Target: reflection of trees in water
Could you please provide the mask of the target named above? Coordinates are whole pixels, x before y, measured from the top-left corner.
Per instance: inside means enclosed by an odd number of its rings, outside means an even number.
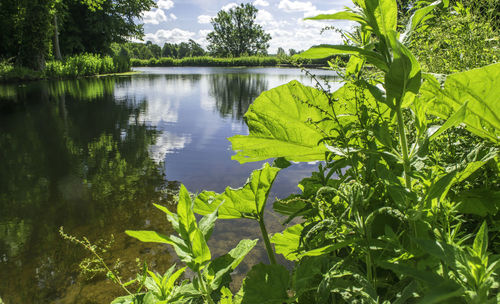
[[[81,255],[77,248],[65,244],[58,236],[58,227],[64,225],[69,230],[92,226],[96,236],[109,235],[108,231],[122,231],[126,228],[143,225],[146,212],[150,212],[149,204],[162,198],[158,190],[165,186],[160,165],[151,159],[147,148],[157,139],[157,131],[142,124],[133,123],[145,106],[145,101],[138,102],[114,101],[113,92],[115,81],[111,78],[53,82],[40,82],[29,84],[6,97],[0,96],[0,197],[0,282],[0,294],[7,303],[44,303],[58,295],[58,290],[68,284],[68,269],[74,271],[75,263]]]
[[[265,75],[255,74],[214,74],[210,76],[210,95],[215,98],[216,106],[220,114],[224,117],[231,117],[240,121],[254,99],[258,97],[263,91],[267,90],[268,84]]]

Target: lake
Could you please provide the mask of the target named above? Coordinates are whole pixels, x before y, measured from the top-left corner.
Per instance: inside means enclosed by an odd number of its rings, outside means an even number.
[[[311,79],[298,69],[260,68],[186,68],[139,68],[137,74],[74,80],[46,81],[0,85],[0,296],[6,304],[17,303],[105,303],[124,293],[101,274],[80,274],[79,263],[90,256],[82,247],[62,239],[58,229],[63,226],[65,232],[80,238],[87,237],[90,241],[108,249],[103,255],[107,263],[114,265],[117,258],[121,276],[126,280],[137,272],[142,262],[147,262],[151,269],[162,273],[177,260],[170,248],[156,244],[138,242],[124,234],[125,229],[150,229],[169,234],[170,228],[163,214],[151,205],[159,202],[175,211],[174,193],[182,182],[193,194],[204,190],[223,191],[226,186],[241,187],[252,171],[262,166],[263,162],[240,165],[231,159],[233,152],[227,138],[237,134],[249,134],[242,117],[251,103],[262,92],[295,79],[311,86]],[[317,164],[295,164],[279,173],[269,197],[266,220],[270,232],[281,231],[282,218],[271,212],[272,200],[299,191],[296,184],[316,168]],[[257,238],[259,234],[258,224],[243,220],[219,220],[209,244],[213,257],[223,254],[244,238]],[[255,263],[268,261],[263,246],[261,241],[237,270],[235,282]],[[316,75],[335,81],[335,72],[314,70]]]

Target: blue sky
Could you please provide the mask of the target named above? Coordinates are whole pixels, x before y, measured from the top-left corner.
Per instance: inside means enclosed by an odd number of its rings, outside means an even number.
[[[331,13],[343,10],[343,6],[352,6],[351,0],[318,1],[270,0],[237,1],[225,0],[156,0],[158,8],[143,13],[143,20],[145,32],[144,41],[151,41],[161,46],[166,42],[177,43],[193,39],[206,48],[207,43],[204,36],[212,30],[210,19],[216,15],[219,10],[223,9],[227,10],[240,3],[253,3],[259,10],[256,20],[272,37],[269,52],[274,54],[279,46],[287,50],[291,48],[298,50],[304,50],[313,45],[327,43],[336,43],[340,41],[339,35],[331,30],[320,35],[321,28],[330,25],[348,29],[350,25],[345,22],[336,23],[305,20],[302,18],[324,13]]]

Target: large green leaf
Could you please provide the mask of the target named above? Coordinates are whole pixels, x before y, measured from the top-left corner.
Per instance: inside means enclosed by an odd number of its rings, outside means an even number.
[[[284,157],[291,161],[315,161],[324,159],[324,154],[327,150],[325,146],[318,143],[326,136],[321,130],[330,131],[336,124],[330,120],[322,120],[327,116],[332,114],[328,104],[328,97],[322,92],[314,88],[305,86],[296,81],[289,83],[264,92],[254,101],[245,115],[250,134],[247,136],[237,135],[230,138],[233,150],[238,151],[232,158],[242,163],[263,160],[276,157]]]
[[[385,76],[385,85],[388,104],[394,107],[400,106],[407,92],[417,94],[421,84],[421,72],[419,63],[411,52],[397,39],[395,31],[392,31],[387,34],[388,41],[391,47],[393,55],[393,60],[390,66],[389,71]]]
[[[172,244],[172,240],[167,236],[158,233],[154,231],[142,231],[126,230],[125,233],[130,236],[135,238],[142,242],[155,242],[159,243]]]
[[[419,304],[423,304],[446,303],[446,300],[461,296],[465,292],[461,286],[450,280],[445,280],[437,284],[431,286],[430,290],[426,292],[424,296],[420,299]]]
[[[298,260],[299,256],[298,250],[300,243],[300,239],[303,228],[304,228],[302,224],[299,224],[286,228],[282,233],[278,233],[274,234],[270,241],[275,245],[275,250],[277,254],[282,254],[285,258],[289,260],[294,261]]]
[[[261,169],[253,171],[246,184],[242,188],[235,189],[228,187],[221,195],[210,191],[204,191],[197,196],[194,205],[194,211],[200,214],[204,215],[212,213],[218,208],[218,217],[223,219],[240,218],[246,218],[257,219],[263,212],[266,201],[270,190],[276,176],[281,168],[272,167],[267,162]]]
[[[483,258],[483,259],[487,256],[488,240],[488,230],[487,226],[486,221],[484,221],[476,235],[476,236],[473,243],[473,249],[479,257]]]
[[[244,281],[241,289],[242,299],[242,304],[280,304],[285,303],[288,299],[287,291],[289,284],[289,273],[287,269],[281,265],[274,264],[270,265],[263,264],[261,263],[254,266],[247,275]]]
[[[356,100],[363,100],[364,104],[369,104],[376,108],[377,100],[382,98],[375,89],[366,85],[359,85],[347,84],[329,96],[315,88],[304,86],[295,80],[287,84],[265,92],[255,100],[245,116],[250,132],[249,136],[236,135],[230,139],[234,150],[239,152],[233,158],[242,163],[250,161],[257,161],[275,157],[283,157],[292,161],[307,161],[324,160],[325,154],[328,150],[320,141],[329,136],[338,136],[339,129],[357,120],[357,114]],[[382,113],[390,113],[385,105],[379,105]]]
[[[396,1],[392,0],[364,0],[366,8],[365,7],[364,11],[368,18],[368,23],[375,31],[377,33],[383,36],[387,36],[390,32],[396,30],[397,22],[397,6]]]
[[[466,126],[468,130],[477,135],[490,140],[496,143],[500,143],[500,63],[496,63],[488,66],[459,73],[452,74],[447,77],[443,89],[434,77],[428,76],[420,91],[421,95],[420,99],[426,104],[427,113],[435,115],[441,118],[446,119],[451,116],[456,112],[467,102],[465,117],[463,122]]]
[[[388,71],[388,67],[383,57],[379,54],[373,51],[368,50],[358,47],[346,45],[320,45],[312,47],[306,51],[301,53],[297,56],[301,58],[312,59],[321,59],[330,57],[334,55],[345,54],[349,54],[358,56],[366,59],[370,63],[374,65],[383,71]]]
[[[187,190],[182,184],[179,193],[179,201],[177,207],[177,213],[179,220],[179,226],[181,238],[188,243],[195,265],[201,265],[211,259],[210,251],[203,233],[198,227],[193,211],[193,203]],[[196,269],[199,266],[195,266]]]
[[[240,241],[238,245],[226,254],[215,259],[209,264],[204,272],[204,274],[208,280],[211,285],[212,290],[216,290],[219,287],[224,276],[225,275],[233,270],[241,263],[244,258],[253,248],[257,243],[258,239],[252,240],[245,239]]]
[[[500,191],[493,191],[489,189],[472,189],[474,190],[462,191],[454,198],[454,202],[459,203],[458,211],[464,213],[469,214],[473,214],[478,215],[484,217],[488,215],[492,215],[495,216],[500,210]]]
[[[355,21],[361,24],[366,24],[366,22],[362,16],[354,12],[350,11],[342,11],[332,14],[321,14],[314,17],[304,18],[307,20],[346,20]]]
[[[411,37],[412,32],[414,32],[419,26],[422,23],[426,20],[432,17],[432,14],[430,14],[436,7],[442,3],[442,0],[438,0],[429,5],[416,10],[412,15],[409,20],[407,24],[406,29],[404,33],[401,38],[401,40],[406,41]]]

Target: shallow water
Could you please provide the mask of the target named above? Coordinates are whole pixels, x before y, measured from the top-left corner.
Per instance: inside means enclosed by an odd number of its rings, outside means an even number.
[[[116,77],[90,78],[67,81],[44,81],[13,85],[0,85],[0,297],[7,303],[106,303],[123,292],[100,275],[86,281],[79,273],[78,263],[89,255],[81,248],[60,238],[58,230],[61,225],[67,233],[80,237],[85,236],[94,242],[114,236],[114,241],[104,258],[110,263],[120,257],[122,276],[127,280],[137,269],[136,257],[147,262],[154,271],[163,272],[177,259],[166,246],[139,243],[123,234],[124,229],[152,229],[168,233],[170,229],[162,213],[151,206],[153,202],[173,206],[172,195],[181,183],[194,193],[205,189],[220,192],[227,186],[238,187],[243,185],[252,170],[262,166],[262,162],[241,165],[231,159],[232,151],[227,136],[249,133],[242,118],[251,102],[263,91],[296,79],[311,85],[311,80],[295,69],[259,68],[141,68],[139,74]],[[218,221],[209,245],[214,256],[222,255],[244,237],[258,238],[258,226],[248,220],[235,221]],[[299,180],[316,168],[315,164],[296,164],[280,173],[271,191],[269,207],[275,197],[285,196],[294,191]],[[262,246],[253,250],[237,272],[244,273],[254,264],[267,259]],[[265,217],[271,231],[281,231],[280,218],[268,211]],[[314,71],[334,81],[332,72]],[[242,278],[236,274],[235,281]]]

